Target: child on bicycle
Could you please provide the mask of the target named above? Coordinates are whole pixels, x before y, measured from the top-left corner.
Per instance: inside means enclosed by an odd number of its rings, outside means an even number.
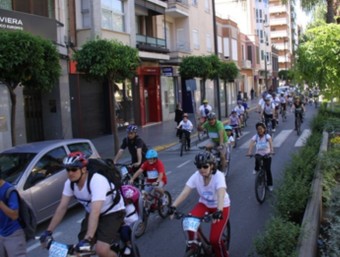
[[[126,214],[125,215],[124,222],[120,229],[120,234],[122,242],[125,244],[124,255],[127,256],[131,254],[132,245],[131,244],[131,237],[132,227],[135,222],[139,219],[139,216],[136,207],[138,204],[139,194],[139,190],[133,186],[131,185],[124,185],[121,187],[121,191],[124,198],[125,206],[125,210]]]
[[[221,240],[224,229],[226,228],[230,210],[230,203],[229,196],[226,190],[227,188],[224,176],[222,172],[217,170],[215,157],[209,152],[201,152],[195,156],[195,164],[197,168],[196,172],[188,180],[183,190],[169,209],[169,214],[173,215],[176,211],[176,208],[186,199],[195,187],[200,197],[198,202],[192,210],[191,214],[196,217],[203,217],[207,212],[212,214],[213,221],[211,225],[210,238],[210,242],[214,250],[215,255],[218,257],[227,257],[230,255]],[[188,232],[189,240],[194,240],[196,233],[194,232]]]
[[[193,128],[193,124],[192,123],[188,118],[188,114],[186,113],[183,114],[183,119],[179,124],[177,127],[178,131],[179,129],[178,135],[179,133],[179,138],[181,139],[183,135],[185,136],[187,143],[188,150],[190,150],[191,142],[190,136]]]
[[[255,135],[251,138],[248,151],[247,156],[251,156],[253,151],[254,145],[256,149],[255,154],[258,154],[262,156],[267,156],[267,158],[265,158],[263,162],[264,168],[266,170],[267,180],[268,189],[271,191],[273,190],[273,182],[271,168],[271,158],[270,154],[274,154],[274,150],[272,141],[272,137],[268,134],[266,132],[266,127],[264,123],[260,122],[259,121],[256,125],[257,134]],[[259,170],[259,164],[260,166],[259,160],[255,159],[255,168],[252,174],[256,174]]]
[[[146,172],[147,177],[146,178],[145,185],[144,189],[146,193],[149,193],[154,189],[161,194],[163,194],[163,188],[167,183],[167,179],[163,162],[159,159],[158,160],[158,155],[157,151],[153,149],[149,149],[146,154],[146,160],[139,169],[138,169],[129,182],[131,183],[132,185],[134,181],[141,173]]]
[[[233,136],[232,130],[233,130],[231,126],[227,125],[224,126],[224,127],[228,137],[227,145],[228,144],[227,150],[227,154],[226,159],[227,164],[226,166],[230,165],[229,164],[230,156],[231,152],[231,148],[235,146],[235,140]]]
[[[237,139],[239,139],[241,133],[240,130],[240,126],[241,122],[238,116],[236,111],[234,109],[231,113],[231,115],[229,117],[229,125],[233,128],[235,128],[236,138]]]

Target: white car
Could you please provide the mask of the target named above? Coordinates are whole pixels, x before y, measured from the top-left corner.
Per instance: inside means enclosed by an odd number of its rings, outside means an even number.
[[[71,152],[80,151],[91,158],[100,158],[99,154],[91,141],[87,139],[67,139],[63,140],[56,140],[36,142],[18,146],[5,150],[0,153],[0,169],[4,179],[14,185],[22,196],[35,212],[37,218],[37,222],[40,223],[52,217],[60,201],[64,185],[67,178],[66,170],[62,166],[63,159]],[[75,205],[77,201],[72,201],[71,206]]]

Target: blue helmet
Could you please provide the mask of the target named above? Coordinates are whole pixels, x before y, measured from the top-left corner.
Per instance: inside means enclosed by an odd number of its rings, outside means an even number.
[[[232,131],[233,129],[231,126],[227,125],[225,125],[224,128],[225,130],[229,130]]]
[[[151,149],[147,151],[146,154],[145,158],[147,159],[158,158],[158,154],[156,150],[152,149]]]
[[[129,125],[126,130],[128,134],[129,133],[134,132],[136,133],[138,129],[139,128],[135,125]]]

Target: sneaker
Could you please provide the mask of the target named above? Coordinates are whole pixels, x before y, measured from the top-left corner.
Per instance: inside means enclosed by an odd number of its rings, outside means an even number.
[[[276,130],[277,129],[272,129],[272,132],[275,132]]]
[[[252,175],[256,175],[257,173],[258,172],[254,169],[252,173],[254,174]]]
[[[130,255],[131,254],[131,250],[129,246],[126,246],[124,250],[124,255]]]
[[[273,186],[268,186],[268,189],[271,193],[273,190]]]

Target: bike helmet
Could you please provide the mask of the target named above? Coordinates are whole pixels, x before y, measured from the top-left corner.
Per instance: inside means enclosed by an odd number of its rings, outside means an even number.
[[[122,185],[121,187],[121,191],[124,198],[130,200],[134,203],[136,203],[137,202],[140,195],[139,190],[135,187],[131,185]]]
[[[209,120],[216,119],[216,114],[213,112],[209,112],[207,116],[208,121]]]
[[[146,159],[158,158],[158,154],[156,150],[152,149],[148,150],[146,153],[146,157],[145,155]]]
[[[225,125],[224,128],[226,131],[232,131],[233,128],[231,126],[227,125]]]
[[[68,155],[68,156],[64,158],[63,162],[63,166],[66,168],[76,167],[78,168],[82,168],[88,164],[88,161],[85,156],[82,152],[73,152],[69,154]]]
[[[266,126],[263,122],[260,122],[256,123],[256,129],[260,126],[262,126],[266,131]]]
[[[265,97],[265,101],[269,101],[273,98],[269,95],[268,95]]]
[[[203,104],[208,104],[208,100],[206,99],[204,99],[203,102]]]
[[[136,125],[129,125],[126,130],[128,134],[129,133],[133,132],[136,133],[138,129],[138,127]]]
[[[197,167],[197,165],[211,164],[215,164],[215,160],[216,162],[214,155],[207,151],[199,153],[195,156],[195,160],[194,163]]]

